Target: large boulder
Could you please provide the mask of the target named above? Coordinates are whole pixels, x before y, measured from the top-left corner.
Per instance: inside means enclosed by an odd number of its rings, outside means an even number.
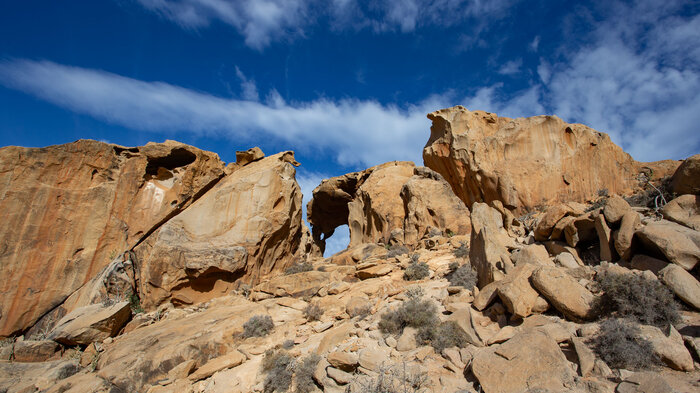
[[[325,249],[325,240],[332,235],[338,226],[348,224],[350,239],[349,247],[354,247],[364,243],[377,243],[392,244],[396,242],[410,244],[416,244],[433,229],[437,229],[445,234],[462,235],[469,234],[470,228],[469,211],[462,201],[454,195],[448,183],[437,173],[427,168],[417,167],[411,162],[396,161],[386,163],[364,170],[324,180],[313,192],[313,199],[307,204],[307,216],[312,228],[314,242],[321,250]]]
[[[140,293],[143,308],[149,310],[164,302],[196,303],[223,295],[240,281],[252,284],[285,270],[294,263],[302,235],[301,207],[302,193],[295,179],[295,162],[293,152],[283,152],[250,163],[237,169],[225,177],[185,211],[167,222],[134,249],[140,268]]]
[[[129,301],[125,301],[109,306],[101,304],[96,304],[79,308],[75,310],[63,317],[49,334],[47,338],[66,345],[87,345],[94,342],[100,342],[109,337],[114,337],[126,323],[131,316],[131,311]]]
[[[675,198],[664,206],[661,211],[665,219],[678,223],[692,229],[700,231],[700,195],[695,195],[687,194]]]
[[[673,192],[679,195],[688,194],[700,194],[700,154],[697,154],[688,158],[682,162],[673,175],[671,182],[671,187]]]
[[[470,233],[470,212],[464,204],[452,191],[449,184],[437,173],[425,167],[415,168],[414,175],[404,185],[401,191],[401,196],[407,213],[404,224],[404,241],[408,244],[417,244],[428,232],[430,228],[438,228],[451,235],[464,235]]]
[[[470,111],[460,105],[430,113],[428,117],[432,122],[431,135],[422,153],[425,165],[442,174],[451,185],[456,195],[469,207],[475,202],[501,201],[506,207],[517,211],[532,210],[537,206],[569,201],[584,202],[595,198],[599,190],[606,189],[611,193],[622,195],[632,192],[637,186],[635,178],[644,166],[651,167],[656,178],[671,174],[677,168],[678,162],[638,163],[610,140],[609,136],[580,124],[569,124],[555,116],[540,116],[512,119],[481,111]]]
[[[583,320],[591,318],[594,311],[594,295],[563,270],[564,269],[553,267],[541,267],[534,272],[531,279],[532,283],[536,290],[554,306],[558,310],[568,318],[575,320]]]
[[[695,277],[679,266],[674,264],[669,264],[658,272],[658,275],[661,281],[673,291],[683,301],[697,310],[700,310],[700,283]]]
[[[502,279],[506,271],[513,266],[506,244],[510,239],[504,228],[501,214],[495,209],[483,203],[473,203],[471,220],[472,226],[470,244],[470,262],[477,272],[479,289],[488,284]]]
[[[503,344],[492,346],[477,353],[472,362],[472,372],[485,392],[506,393],[512,392],[539,391],[561,392],[568,391],[573,387],[575,375],[566,358],[556,341],[544,332],[533,329],[528,329],[518,334]]]
[[[216,154],[202,151],[191,146],[171,141],[130,148],[89,140],[82,140],[68,144],[39,148],[5,147],[0,150],[0,214],[3,218],[0,235],[0,336],[7,336],[28,329],[43,315],[60,305],[65,299],[111,262],[113,256],[135,245],[162,222],[191,204],[203,190],[215,183],[223,174],[223,164]]]
[[[639,240],[646,254],[658,257],[663,258],[682,267],[687,270],[692,270],[700,261],[700,232],[672,222],[664,220],[649,223],[641,228],[635,233],[634,238]]]

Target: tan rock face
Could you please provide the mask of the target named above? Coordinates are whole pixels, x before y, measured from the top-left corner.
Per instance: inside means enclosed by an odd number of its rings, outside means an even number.
[[[594,301],[594,296],[586,288],[581,285],[572,277],[567,274],[560,268],[542,267],[535,271],[532,276],[532,283],[535,288],[546,299],[558,310],[568,318],[575,320],[584,320],[592,317]]]
[[[427,234],[430,228],[435,228],[454,235],[468,234],[470,230],[469,212],[465,205],[456,197],[444,179],[438,174],[427,168],[416,168],[412,162],[388,162],[366,170],[324,180],[313,192],[313,198],[307,206],[308,221],[312,226],[313,239],[321,250],[325,249],[325,239],[330,236],[338,226],[347,224],[350,232],[350,248],[365,243],[383,243],[404,242],[408,244],[416,244]]]
[[[688,158],[681,164],[673,175],[671,185],[673,192],[680,195],[685,194],[700,194],[700,154],[697,154]]]
[[[662,257],[667,260],[680,266],[687,270],[692,270],[700,261],[700,232],[672,222],[663,220],[656,222],[652,222],[644,226],[635,233],[634,237],[640,240],[645,250],[652,255]]]
[[[508,237],[503,227],[502,218],[499,212],[483,203],[475,203],[472,207],[472,228],[470,244],[470,259],[472,266],[476,269],[478,277],[478,286],[482,288],[493,281],[497,281],[502,279],[506,270],[513,265],[509,253],[505,245],[505,241]]]
[[[150,309],[170,299],[176,302],[180,299],[194,303],[224,295],[238,279],[252,283],[288,268],[293,263],[302,235],[301,210],[302,193],[295,179],[293,152],[284,152],[250,163],[228,175],[185,211],[167,222],[134,250],[141,267],[140,292],[143,308]]]
[[[475,202],[490,202],[500,200],[505,206],[520,212],[533,209],[539,205],[551,205],[557,202],[577,201],[582,202],[595,198],[599,189],[606,189],[611,193],[624,195],[632,191],[637,185],[635,179],[642,165],[634,160],[619,147],[612,143],[607,135],[580,124],[569,124],[554,116],[538,116],[527,118],[510,119],[481,111],[468,111],[462,105],[429,113],[428,118],[432,121],[431,136],[422,153],[425,165],[443,175],[451,185],[456,195],[469,207]],[[653,168],[655,176],[665,175],[671,165],[667,162],[645,164]]]
[[[700,232],[700,195],[693,195],[687,194],[674,199],[664,206],[661,211],[665,219],[678,223],[692,229],[699,230]]]
[[[96,342],[100,342],[109,337],[114,337],[130,318],[131,314],[129,302],[125,301],[110,306],[106,306],[101,304],[96,304],[76,309],[62,318],[48,336],[48,338],[66,345],[86,345]]]
[[[512,393],[533,390],[558,392],[567,391],[574,381],[574,374],[556,341],[544,333],[532,329],[518,334],[503,344],[493,346],[476,354],[473,361],[472,371],[485,392]]]
[[[217,181],[223,173],[223,166],[217,155],[176,142],[150,143],[143,147],[127,148],[95,141],[83,140],[72,143],[42,148],[7,147],[0,149],[0,213],[3,219],[0,235],[0,337],[26,330],[42,315],[56,306],[109,263],[114,255],[136,244],[160,223],[187,206],[206,188]]]
[[[662,282],[668,286],[675,294],[687,304],[693,307],[697,310],[700,310],[700,283],[689,273],[679,266],[674,264],[670,264],[659,271],[658,275]]]

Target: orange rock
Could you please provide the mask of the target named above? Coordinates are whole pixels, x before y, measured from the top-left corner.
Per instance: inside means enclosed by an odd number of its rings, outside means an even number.
[[[611,193],[622,195],[630,193],[637,185],[635,178],[644,166],[652,168],[655,178],[671,173],[679,163],[669,161],[650,163],[639,163],[612,142],[607,135],[580,124],[569,124],[555,116],[540,116],[512,119],[481,111],[470,111],[460,105],[430,113],[428,117],[432,122],[431,135],[422,153],[425,165],[443,175],[452,186],[454,192],[469,207],[475,202],[501,201],[505,206],[518,212],[531,211],[538,206],[571,201],[585,202],[594,198],[599,190],[606,189]]]
[[[216,182],[223,173],[223,165],[217,155],[178,142],[150,143],[145,146],[130,148],[89,140],[81,140],[69,144],[38,148],[7,147],[0,149],[0,215],[4,219],[0,231],[0,294],[0,336],[7,336],[28,329],[43,315],[58,306],[72,293],[107,265],[115,255],[133,246],[162,222],[192,203],[201,192]]]

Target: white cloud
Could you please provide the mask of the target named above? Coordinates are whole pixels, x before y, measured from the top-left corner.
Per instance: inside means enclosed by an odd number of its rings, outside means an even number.
[[[236,74],[241,84],[242,97],[246,100],[251,101],[259,101],[259,96],[257,88],[255,81],[247,78],[240,69],[236,66],[235,68]]]
[[[499,68],[498,73],[502,75],[515,75],[519,73],[522,66],[522,59],[518,59],[510,61],[509,61],[505,63]]]
[[[529,49],[534,52],[537,52],[539,47],[541,37],[538,35],[533,39],[529,45]]]
[[[245,38],[245,44],[254,49],[261,50],[267,46],[273,41],[300,34],[307,21],[308,2],[301,0],[137,0],[143,7],[158,13],[164,17],[173,21],[186,28],[200,28],[206,26],[215,20],[231,25]]]
[[[219,21],[232,26],[243,36],[247,45],[255,50],[262,50],[273,42],[302,36],[308,26],[322,22],[327,23],[332,30],[339,31],[350,29],[358,30],[369,28],[376,32],[391,31],[412,32],[420,26],[434,26],[447,27],[470,19],[471,34],[478,36],[481,31],[487,28],[491,19],[498,19],[507,14],[503,11],[520,0],[385,0],[368,2],[356,0],[231,0],[135,0],[144,7],[186,28],[196,29],[205,27],[213,21]]]
[[[369,100],[346,99],[337,101],[323,99],[302,103],[287,103],[273,90],[264,102],[223,98],[160,82],[145,82],[101,71],[68,66],[46,61],[12,60],[0,63],[0,84],[28,93],[65,108],[134,129],[152,131],[181,131],[199,133],[218,133],[237,140],[248,141],[270,138],[282,145],[301,152],[329,152],[340,164],[366,167],[393,160],[410,160],[420,163],[422,147],[429,135],[429,122],[424,114],[451,103],[445,96],[432,96],[417,104],[402,108]]]

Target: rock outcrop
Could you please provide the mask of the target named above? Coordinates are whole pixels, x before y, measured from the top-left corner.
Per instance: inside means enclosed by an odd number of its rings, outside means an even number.
[[[416,244],[433,229],[454,235],[468,234],[470,230],[469,212],[465,205],[452,193],[449,186],[441,176],[428,168],[417,167],[411,162],[389,162],[366,170],[324,180],[313,192],[313,198],[307,205],[308,219],[312,227],[313,239],[323,252],[325,248],[325,239],[331,236],[338,226],[347,224],[350,232],[350,248],[365,243],[373,243],[380,242],[386,244],[395,241],[408,244]]]
[[[295,167],[297,163],[292,152],[284,152],[249,163],[233,171],[182,213],[171,219],[134,249],[140,268],[140,294],[143,307],[149,310],[166,301],[182,304],[198,303],[225,294],[238,281],[254,284],[273,273],[282,271],[292,265],[302,237],[301,207],[302,193],[295,179]]]
[[[108,264],[116,254],[137,244],[161,223],[184,209],[223,175],[223,164],[216,155],[178,142],[150,143],[145,146],[130,148],[89,140],[81,140],[73,143],[42,148],[5,147],[0,150],[0,214],[3,218],[0,236],[0,337],[20,332],[33,325],[42,316],[56,307]]]
[[[535,207],[570,201],[583,202],[593,199],[600,189],[623,195],[631,192],[637,185],[636,177],[643,167],[651,167],[655,178],[670,175],[677,168],[678,162],[639,163],[612,142],[607,135],[580,124],[569,124],[555,116],[540,116],[512,119],[481,111],[470,111],[460,105],[430,113],[428,117],[432,122],[431,135],[423,151],[424,164],[442,175],[451,185],[456,195],[469,207],[475,202],[501,201],[506,207],[520,212],[532,211]]]
[[[700,153],[685,159],[673,175],[671,182],[671,188],[673,192],[679,195],[686,194],[700,194]]]

